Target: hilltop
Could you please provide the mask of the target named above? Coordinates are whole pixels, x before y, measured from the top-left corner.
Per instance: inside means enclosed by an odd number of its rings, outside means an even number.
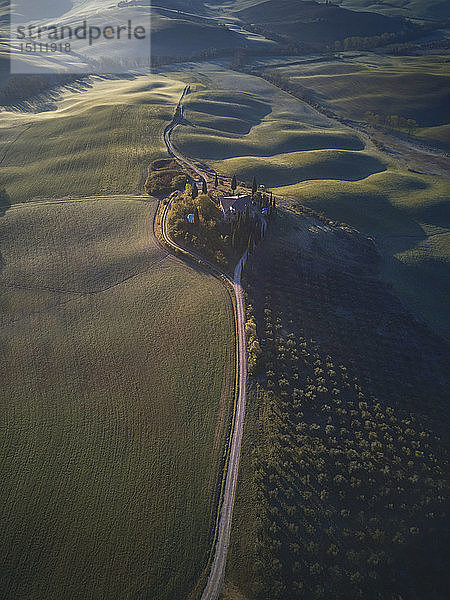
[[[353,36],[373,36],[385,33],[397,33],[405,30],[406,25],[402,19],[389,17],[375,13],[367,12],[356,12],[342,8],[338,5],[319,3],[314,1],[296,2],[289,0],[267,0],[257,5],[241,10],[237,14],[242,21],[262,27],[275,34],[288,36],[298,41],[313,43],[325,43]]]
[[[366,0],[341,0],[341,5],[353,10],[368,10],[389,16],[401,16],[414,19],[435,20],[450,19],[450,4],[445,0],[380,0],[376,1]]]

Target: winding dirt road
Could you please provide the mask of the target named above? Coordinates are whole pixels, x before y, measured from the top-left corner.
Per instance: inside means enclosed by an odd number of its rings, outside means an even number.
[[[184,121],[184,112],[183,101],[186,95],[190,93],[190,86],[187,84],[180,99],[176,109],[175,114],[170,124],[164,129],[164,141],[170,155],[177,159],[181,166],[196,173],[201,180],[203,177],[203,171],[198,168],[193,161],[184,156],[173,144],[171,138],[174,129]]]
[[[197,177],[194,177],[197,183],[204,179],[207,181],[214,181],[216,175],[216,171],[205,166],[184,155],[172,142],[172,134],[176,127],[185,123],[184,114],[183,100],[191,91],[190,85],[186,85],[176,109],[175,114],[170,124],[164,129],[164,141],[170,155],[174,157],[182,167],[186,169],[191,173],[195,173]],[[219,178],[223,181],[231,181],[231,177],[227,175],[221,174]]]
[[[238,378],[238,393],[233,432],[224,493],[219,522],[219,527],[214,556],[206,586],[200,600],[218,600],[224,578],[232,520],[232,515],[236,492],[240,455],[246,404],[247,357],[246,352],[245,317],[245,313],[241,281],[241,273],[246,257],[245,255],[236,267],[232,284],[236,298],[236,320],[237,324],[239,369]]]
[[[217,530],[215,537],[214,553],[208,578],[201,600],[218,600],[224,579],[231,528],[233,508],[235,499],[240,457],[246,405],[247,359],[245,325],[245,311],[243,293],[241,282],[241,274],[247,258],[247,251],[236,266],[232,279],[222,272],[214,265],[196,253],[188,251],[192,258],[205,264],[217,275],[226,280],[227,285],[232,287],[235,297],[235,315],[237,342],[238,370],[236,381],[237,388],[235,409],[233,419],[229,456],[226,466],[226,476]],[[184,166],[192,170],[202,179],[207,179],[210,173],[203,170],[191,160],[174,147],[171,141],[171,132],[183,121],[183,99],[190,90],[190,86],[186,86],[175,113],[174,119],[164,131],[164,139],[169,153],[173,156]],[[164,208],[161,220],[162,232],[165,243],[173,249],[186,253],[186,249],[175,243],[169,236],[167,230],[167,217],[172,201],[168,201]]]

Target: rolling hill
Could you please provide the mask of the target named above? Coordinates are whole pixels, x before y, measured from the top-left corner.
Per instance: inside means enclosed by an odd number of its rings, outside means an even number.
[[[405,56],[401,57],[371,53],[343,53],[340,60],[322,60],[315,62],[279,67],[278,72],[288,77],[292,86],[306,92],[322,105],[326,106],[342,117],[355,120],[366,121],[368,113],[373,113],[384,119],[391,115],[399,115],[417,122],[416,134],[425,140],[449,147],[445,140],[445,132],[449,132],[450,122],[450,80],[446,55],[433,54],[426,56]]]
[[[446,599],[449,584],[447,515],[448,467],[446,448],[448,440],[448,344],[414,319],[378,275],[379,264],[373,242],[354,230],[291,204],[278,212],[265,239],[248,260],[244,276],[244,287],[262,347],[257,374],[251,381],[244,442],[223,600],[326,598],[346,600],[406,597]],[[425,573],[434,573],[431,581]]]
[[[375,2],[371,0],[342,0],[341,4],[349,9],[376,12],[389,16],[401,16],[407,18],[437,21],[450,18],[450,8],[449,3],[444,0],[379,0]]]
[[[213,64],[202,63],[202,77],[185,73],[195,81],[186,102],[186,125],[176,131],[175,142],[186,154],[207,162],[219,171],[251,182],[253,176],[285,199],[286,208],[297,202],[311,207],[335,219],[356,227],[375,238],[385,262],[382,274],[417,317],[424,320],[444,336],[450,335],[450,324],[446,302],[448,294],[448,280],[446,276],[448,248],[447,234],[449,225],[445,216],[448,179],[411,173],[390,155],[377,150],[367,138],[317,112],[308,105],[259,78],[243,73],[236,73]],[[314,63],[309,67],[292,67],[293,71],[322,69],[321,63]],[[325,85],[332,85],[333,75],[316,77]]]
[[[298,2],[291,0],[268,0],[257,5],[246,8],[236,13],[243,21],[263,26],[268,31],[288,36],[298,41],[313,43],[325,43],[353,36],[371,36],[402,31],[405,24],[398,18],[391,18],[375,13],[351,11],[334,4],[328,5],[312,1]]]
[[[152,235],[158,200],[142,193],[149,164],[171,166],[165,176],[179,175],[168,156],[163,134],[198,165],[242,182],[262,184],[277,198],[264,239],[250,253],[242,272],[251,370],[241,466],[223,600],[296,600],[301,597],[352,600],[445,599],[447,532],[442,519],[448,488],[446,473],[449,312],[450,188],[446,164],[450,126],[448,56],[434,50],[423,56],[393,56],[387,50],[344,52],[337,39],[423,31],[405,19],[447,19],[449,3],[438,0],[344,0],[331,4],[297,0],[153,0],[151,14],[153,73],[134,64],[129,74],[72,76],[58,78],[9,76],[9,48],[0,42],[0,299],[0,401],[5,424],[0,441],[3,493],[0,499],[2,531],[0,597],[9,600],[194,600],[206,577],[231,419],[236,363],[236,325],[229,293],[217,279],[169,254]],[[119,22],[129,9],[138,21],[147,14],[150,0],[82,0],[45,2],[29,4],[27,18],[57,18],[67,25],[82,17]],[[249,222],[249,213],[228,228],[216,227],[217,209],[201,195],[198,206],[175,215],[168,228],[199,253],[214,237],[238,252],[240,226]],[[388,131],[384,120],[393,114],[418,121],[410,131]],[[20,59],[55,74],[55,60],[44,55]],[[402,151],[382,143],[381,135],[403,142]],[[83,54],[72,54],[75,64],[84,63]],[[183,90],[183,111],[176,109]]]
[[[169,600],[187,597],[206,562],[215,515],[217,485],[233,395],[234,345],[233,311],[228,294],[215,278],[200,273],[166,254],[151,235],[157,200],[146,197],[114,197],[38,202],[11,207],[0,220],[1,254],[0,293],[0,344],[2,355],[0,394],[5,427],[0,444],[3,493],[0,502],[3,541],[0,556],[1,571],[0,594],[2,598],[46,600],[52,598],[90,599],[125,598]]]
[[[13,203],[30,201],[33,197],[43,197],[108,193],[136,193],[142,189],[147,165],[165,151],[161,133],[172,114],[184,84],[166,77],[152,75],[128,79],[92,78],[82,86],[69,85],[55,97],[47,93],[26,103],[0,113],[0,157],[3,173],[3,183]]]

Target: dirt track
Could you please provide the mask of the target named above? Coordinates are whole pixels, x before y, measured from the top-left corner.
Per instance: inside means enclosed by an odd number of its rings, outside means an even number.
[[[241,273],[247,257],[246,252],[237,265],[232,279],[218,270],[216,266],[193,252],[189,252],[193,259],[206,265],[217,275],[226,279],[228,284],[233,288],[235,296],[235,317],[236,325],[238,365],[237,384],[237,397],[234,415],[230,450],[226,470],[225,486],[220,511],[218,530],[215,538],[214,555],[206,585],[200,600],[218,600],[224,580],[227,556],[231,529],[233,508],[235,499],[244,422],[246,403],[247,357],[245,326],[245,311],[243,293],[241,282]],[[190,89],[187,85],[177,107],[173,122],[165,129],[164,138],[169,153],[173,156],[184,166],[194,171],[201,178],[209,179],[210,173],[202,170],[199,166],[179,152],[173,145],[171,141],[171,132],[183,121],[183,108],[182,101]],[[163,238],[166,244],[174,249],[186,253],[187,251],[171,240],[167,232],[167,215],[171,205],[169,201],[164,208],[161,221]]]

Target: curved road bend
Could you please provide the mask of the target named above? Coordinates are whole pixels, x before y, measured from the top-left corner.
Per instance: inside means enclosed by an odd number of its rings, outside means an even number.
[[[183,101],[186,95],[190,93],[190,85],[186,85],[178,104],[172,122],[164,129],[164,139],[168,152],[184,167],[194,171],[198,176],[201,181],[205,176],[203,171],[195,165],[193,161],[184,156],[173,144],[171,138],[172,133],[176,127],[182,123],[184,118],[184,110]]]
[[[238,388],[236,408],[231,445],[222,504],[220,512],[218,532],[215,545],[214,556],[206,586],[200,600],[218,600],[224,579],[231,528],[233,507],[235,499],[241,448],[246,405],[247,355],[245,327],[245,312],[243,294],[241,283],[241,272],[247,257],[246,252],[236,266],[232,280],[221,273],[215,266],[193,252],[189,252],[196,260],[200,260],[225,277],[233,288],[236,300],[236,317],[238,349]],[[179,246],[168,237],[166,219],[171,203],[169,201],[164,210],[162,220],[162,233],[167,244],[176,249],[186,252],[184,248]]]
[[[228,461],[224,492],[220,512],[218,529],[211,568],[201,600],[218,600],[224,580],[226,564],[232,521],[232,515],[236,492],[240,456],[246,405],[247,355],[245,327],[245,311],[243,293],[241,282],[241,273],[247,258],[247,251],[236,266],[232,279],[220,272],[215,265],[193,252],[189,252],[195,259],[207,264],[216,273],[225,277],[234,290],[236,301],[235,315],[237,331],[238,370],[237,385],[237,397],[230,452]],[[174,119],[164,132],[164,137],[169,153],[182,163],[195,171],[201,179],[206,177],[206,173],[193,164],[191,160],[180,153],[173,145],[170,138],[172,131],[181,121],[183,117],[183,110],[182,101],[191,88],[186,86],[176,110]],[[187,251],[174,242],[169,236],[167,230],[167,215],[170,209],[171,201],[164,207],[162,218],[162,232],[164,239],[168,245],[185,253]]]
[[[177,126],[183,124],[184,118],[184,111],[183,100],[191,91],[190,85],[186,85],[177,107],[172,122],[164,129],[164,141],[170,155],[174,157],[178,161],[180,165],[196,173],[198,177],[197,182],[201,182],[203,179],[207,180],[214,180],[216,173],[212,168],[208,170],[198,165],[192,160],[182,154],[174,145],[171,138],[173,132]],[[231,177],[222,174],[219,179],[224,180],[231,180]]]

